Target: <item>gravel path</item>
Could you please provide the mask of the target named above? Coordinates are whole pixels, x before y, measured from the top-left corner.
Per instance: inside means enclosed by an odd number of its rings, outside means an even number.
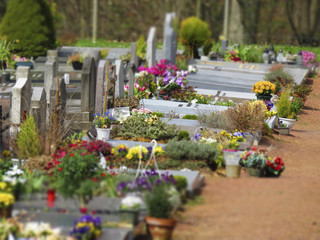
[[[306,106],[292,130],[290,136],[281,136],[274,134],[272,139],[265,140],[262,145],[268,148],[271,156],[281,156],[286,165],[286,169],[280,178],[273,179],[267,178],[251,178],[244,174],[238,179],[230,179],[211,176],[206,176],[206,185],[203,189],[202,195],[205,203],[187,207],[175,230],[173,240],[209,240],[213,239],[230,240],[315,240],[320,239],[320,77],[313,79],[313,91],[306,102]]]

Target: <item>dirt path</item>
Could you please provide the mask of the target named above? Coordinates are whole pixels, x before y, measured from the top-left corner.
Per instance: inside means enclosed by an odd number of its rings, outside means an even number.
[[[205,203],[187,208],[174,233],[174,240],[209,240],[213,239],[230,240],[315,240],[320,239],[320,78],[316,78],[313,82],[313,91],[306,103],[306,108],[293,128],[290,136],[280,136],[274,134],[274,138],[265,145],[269,146],[270,156],[280,156],[285,162],[286,168],[281,177],[276,179],[262,178],[250,178],[246,176],[236,179],[206,177],[206,185],[203,190],[202,194]]]

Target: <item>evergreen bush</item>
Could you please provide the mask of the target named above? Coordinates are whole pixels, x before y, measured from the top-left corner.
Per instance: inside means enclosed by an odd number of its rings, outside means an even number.
[[[52,17],[49,6],[46,0],[11,0],[8,4],[7,9],[0,26],[0,34],[5,37],[10,41],[15,41],[14,49],[14,53],[28,58],[32,56],[35,57],[45,55],[47,50],[54,48],[55,42],[55,31]]]
[[[190,54],[190,58],[194,58],[198,57],[198,53],[197,49],[204,44],[205,41],[210,37],[211,33],[210,31],[207,23],[201,20],[196,17],[190,17],[182,21],[180,30],[179,31],[179,37],[181,42],[189,53]]]

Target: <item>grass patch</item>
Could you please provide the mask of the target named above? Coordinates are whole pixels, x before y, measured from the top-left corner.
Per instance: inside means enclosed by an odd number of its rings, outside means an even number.
[[[189,200],[186,205],[189,206],[195,206],[200,204],[204,204],[205,202],[203,196],[195,196],[194,198]]]

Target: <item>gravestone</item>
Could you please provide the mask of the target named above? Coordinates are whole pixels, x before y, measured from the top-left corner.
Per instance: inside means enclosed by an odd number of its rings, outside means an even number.
[[[226,53],[228,45],[228,41],[226,40],[222,40],[222,55],[224,56]]]
[[[165,18],[164,27],[164,32],[163,37],[164,35],[163,54],[163,58],[167,60],[173,64],[175,64],[175,61],[177,49],[177,35],[173,27],[173,22],[175,18],[175,14],[174,12],[172,13],[167,13]]]
[[[40,133],[44,133],[46,130],[46,118],[47,104],[46,93],[43,87],[34,87],[33,90],[31,100],[31,112],[34,118],[36,126]]]
[[[57,88],[56,78],[58,74],[58,67],[57,58],[58,52],[55,50],[48,50],[47,53],[47,60],[45,64],[44,83],[44,87],[46,94],[46,100],[48,105],[46,109],[47,113],[46,114],[46,120],[49,124],[49,117],[53,110],[55,103],[55,96]]]
[[[11,119],[12,127],[10,131],[11,132],[11,136],[15,137],[19,130],[20,123],[21,123],[24,117],[28,114],[29,114],[31,102],[31,84],[30,71],[30,67],[18,67],[17,72],[17,81],[15,85],[13,86],[12,91],[12,98]]]
[[[149,31],[147,42],[147,50],[146,57],[147,63],[149,67],[154,66],[156,61],[156,29],[155,27],[151,27]]]
[[[104,81],[105,83],[106,65],[106,61],[104,60],[100,60],[98,65],[97,76],[96,88],[95,105],[95,113],[102,113],[103,111],[103,107],[105,90]]]
[[[116,67],[116,73],[117,79],[115,85],[115,98],[121,97],[120,98],[124,97],[124,68],[123,61],[119,60],[117,60],[115,61]]]
[[[136,48],[136,44],[137,43],[133,42],[131,44],[131,58],[129,64],[129,74],[128,72],[129,83],[128,96],[131,97],[133,96],[135,80],[135,72],[138,64],[137,63]]]
[[[93,118],[93,114],[95,110],[95,104],[96,82],[96,67],[94,59],[89,57],[86,57],[83,64],[82,74],[81,85],[81,112],[86,115],[85,117],[87,121],[91,122]]]

